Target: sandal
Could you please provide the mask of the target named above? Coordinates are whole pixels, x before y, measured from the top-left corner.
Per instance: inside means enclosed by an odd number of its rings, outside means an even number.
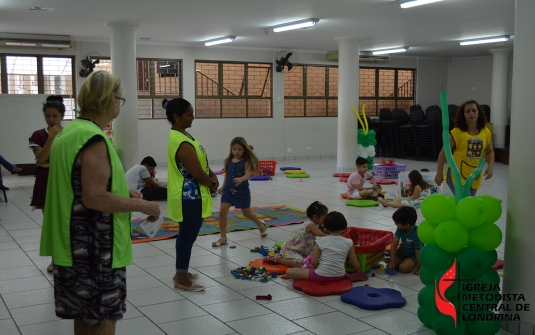
[[[221,238],[218,240],[213,242],[212,243],[212,247],[218,247],[223,246],[228,244],[228,240],[225,238]],[[225,242],[220,242],[219,240],[225,240],[223,241]]]
[[[199,275],[198,274],[194,274],[188,273],[188,279],[191,281],[197,280],[199,277]],[[178,279],[177,274],[175,274],[173,278],[173,282],[176,283]]]
[[[205,290],[205,287],[194,283],[191,284],[191,286],[186,286],[175,282],[174,287],[177,290],[189,291],[196,292],[200,292]]]
[[[261,220],[260,221],[262,224],[264,228],[264,232],[260,231],[260,234],[261,238],[264,238],[268,236],[267,230],[267,226],[265,225],[265,221]],[[260,226],[259,229],[261,228]]]

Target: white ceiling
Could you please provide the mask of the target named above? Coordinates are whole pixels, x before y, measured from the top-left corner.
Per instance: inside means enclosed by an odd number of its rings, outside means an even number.
[[[53,34],[70,35],[76,40],[109,40],[109,32],[103,23],[113,21],[132,21],[141,25],[136,34],[136,38],[151,37],[151,43],[204,47],[202,41],[227,35],[238,36],[234,42],[222,46],[235,48],[272,49],[290,48],[296,50],[303,50],[327,52],[339,48],[334,38],[351,36],[363,39],[360,49],[364,51],[406,46],[411,47],[405,55],[446,58],[482,56],[489,55],[489,48],[513,48],[513,40],[504,43],[467,46],[460,46],[458,40],[500,35],[514,35],[515,0],[449,0],[408,9],[401,9],[397,0],[198,0],[194,1],[168,0],[0,0],[0,32],[11,33]],[[319,22],[313,29],[264,34],[264,29],[279,24],[307,18],[320,18]],[[52,7],[53,11],[29,11],[31,6]]]

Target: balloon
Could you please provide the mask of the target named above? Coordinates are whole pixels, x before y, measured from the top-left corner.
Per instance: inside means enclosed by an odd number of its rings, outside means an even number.
[[[368,134],[367,136],[371,139],[375,139],[376,137],[376,132],[374,130],[370,130],[369,129]]]
[[[418,227],[418,236],[421,241],[425,244],[431,244],[436,243],[435,240],[435,231],[436,227],[432,225],[426,220],[423,220]]]
[[[358,142],[361,142],[366,136],[364,135],[364,131],[362,129],[358,129],[358,133],[357,131],[358,137]]]
[[[488,215],[487,207],[485,203],[482,199],[475,197],[468,197],[459,201],[456,206],[455,211],[456,219],[466,227],[471,228],[477,227],[483,224],[487,221]]]
[[[488,266],[491,266],[495,264],[498,258],[498,256],[496,250],[489,250],[491,251],[484,252],[484,253],[487,258],[487,262]]]
[[[456,205],[456,200],[455,196],[451,195],[446,195],[447,198],[455,205]]]
[[[423,284],[428,285],[434,285],[436,274],[437,276],[437,271],[429,269],[430,268],[425,267],[421,267],[419,274],[419,276]]]
[[[469,247],[461,250],[456,256],[459,267],[462,274],[469,278],[475,278],[483,274],[489,265],[487,258],[484,252],[476,248]]]
[[[477,278],[476,279],[475,283],[491,285],[495,285],[500,283],[500,277],[497,271],[489,267],[488,267],[482,275]]]
[[[488,216],[487,218],[487,222],[494,222],[498,220],[501,216],[502,212],[502,207],[499,199],[496,198],[489,195],[481,195],[476,197],[480,199],[486,204]]]
[[[460,323],[458,319],[456,326],[453,319],[451,316],[440,314],[434,318],[433,329],[437,335],[463,335],[466,329],[466,323]]]
[[[436,309],[436,307],[434,285],[428,285],[423,288],[419,292],[417,297],[419,306],[427,310],[431,310]]]
[[[419,307],[417,311],[417,315],[419,320],[427,327],[429,328],[433,328],[433,322],[435,317],[436,317],[440,314],[436,308],[432,311],[429,311],[421,307]]]
[[[374,137],[374,139],[370,140],[370,144],[374,146],[377,145],[377,141]]]
[[[423,267],[427,267],[428,269],[436,271],[451,267],[453,263],[453,258],[454,258],[452,254],[444,251],[436,244],[428,244],[421,249],[419,255],[419,260]]]
[[[490,251],[495,249],[501,244],[502,240],[502,233],[499,227],[493,223],[489,222],[479,227],[470,230],[469,233],[468,245],[479,249],[483,251]]]
[[[467,333],[471,335],[493,335],[499,332],[501,326],[500,321],[493,319],[491,314],[494,314],[491,312],[487,312],[483,314],[489,315],[489,321],[474,321],[467,322],[466,329]]]
[[[465,247],[468,241],[468,232],[458,221],[451,220],[440,223],[435,230],[435,238],[437,245],[444,250],[450,252],[456,252],[460,250]]]
[[[424,218],[428,220],[432,224],[436,225],[444,221],[451,220],[455,219],[455,205],[443,194],[434,194],[427,197],[422,203],[421,208]]]

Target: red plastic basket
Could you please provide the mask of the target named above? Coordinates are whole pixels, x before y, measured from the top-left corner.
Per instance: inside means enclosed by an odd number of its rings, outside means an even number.
[[[402,164],[397,163],[396,162],[394,166],[384,166],[380,164],[374,164],[374,168],[375,176],[378,179],[397,179],[398,177],[398,173],[401,172],[405,171],[406,167],[406,164]]]
[[[349,227],[343,235],[344,237],[349,238],[359,245],[354,245],[354,248],[360,263],[360,271],[365,271],[373,267],[383,260],[386,247],[392,243],[395,235],[389,231],[377,230],[354,227]],[[352,271],[352,267],[350,262],[346,260],[346,270]]]
[[[258,175],[261,176],[274,176],[275,174],[277,162],[276,161],[266,160],[260,160],[259,163],[259,170]]]

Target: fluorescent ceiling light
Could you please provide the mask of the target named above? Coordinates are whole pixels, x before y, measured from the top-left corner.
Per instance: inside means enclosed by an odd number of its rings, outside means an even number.
[[[417,6],[424,5],[436,2],[443,1],[441,0],[413,0],[415,1],[410,1],[400,4],[401,8],[409,8]]]
[[[71,45],[69,44],[41,44],[42,47],[59,48],[71,48]]]
[[[280,32],[289,30],[305,28],[314,26],[318,21],[319,23],[319,19],[305,19],[307,20],[302,20],[283,24],[273,27],[273,31],[276,32]]]
[[[205,46],[210,46],[225,43],[232,42],[237,37],[235,36],[224,36],[226,37],[221,37],[219,38],[206,41],[205,42]]]
[[[54,10],[54,8],[50,8],[38,7],[31,7],[30,10],[45,11],[50,11]]]
[[[36,46],[36,44],[34,43],[17,42],[16,42],[5,42],[5,45],[12,46]]]
[[[163,68],[170,67],[170,64],[163,64],[159,65],[159,68]]]
[[[393,53],[405,52],[406,51],[410,48],[406,47],[402,47],[404,48],[387,49],[383,50],[372,51],[373,55],[377,55]]]
[[[491,37],[476,39],[462,41],[461,40],[460,45],[466,45],[481,44],[488,43],[503,42],[508,40],[510,36],[508,35],[504,35],[506,36],[499,36]]]

